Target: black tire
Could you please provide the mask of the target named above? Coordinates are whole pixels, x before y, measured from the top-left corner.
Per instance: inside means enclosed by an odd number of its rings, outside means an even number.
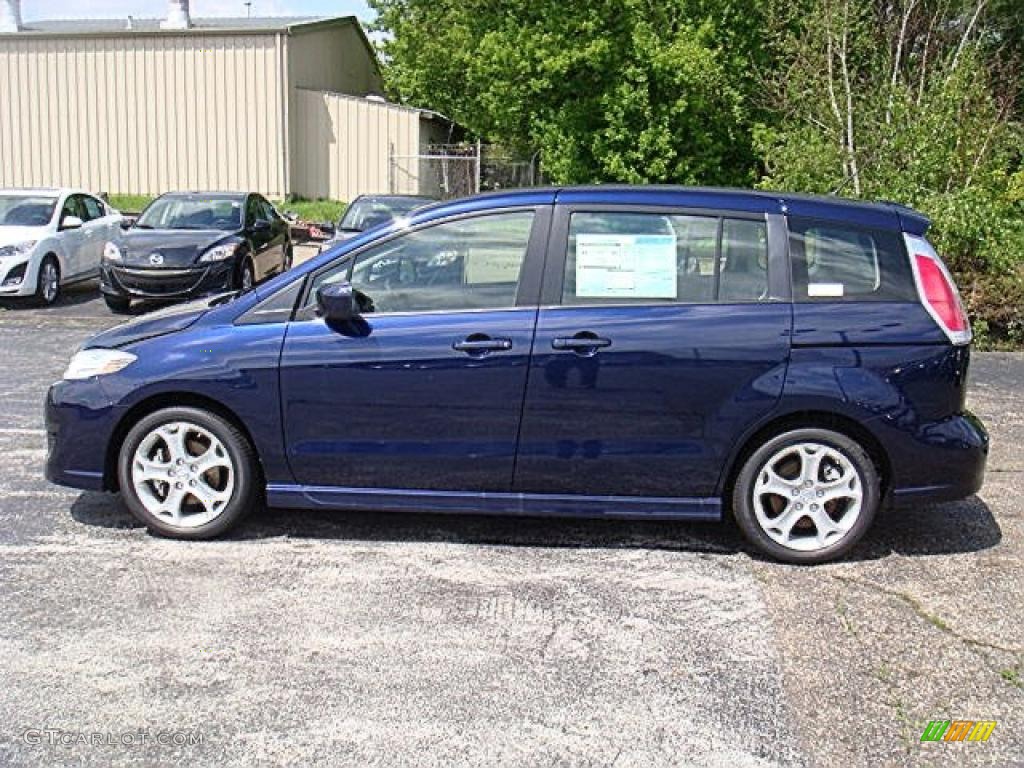
[[[36,287],[33,299],[38,306],[51,306],[59,300],[61,292],[60,283],[61,272],[59,262],[56,257],[51,254],[44,257],[40,264],[37,276]],[[47,285],[49,268],[54,269],[56,281],[52,288]]]
[[[131,299],[127,297],[123,297],[106,294],[103,296],[106,306],[113,312],[119,314],[127,313],[131,305]]]
[[[249,256],[245,256],[238,270],[236,277],[236,282],[235,286],[236,290],[246,290],[246,278],[248,278],[248,287],[255,286],[255,269],[252,260]]]
[[[160,410],[146,416],[133,426],[124,439],[118,458],[118,477],[121,494],[133,515],[154,532],[170,538],[192,540],[213,538],[233,527],[250,512],[262,503],[261,475],[255,450],[243,433],[231,423],[218,415],[202,409],[190,407],[174,407]],[[229,500],[215,518],[200,526],[192,527],[174,526],[151,513],[140,499],[131,479],[131,464],[137,448],[152,431],[165,424],[179,421],[191,422],[209,431],[222,443],[232,463],[235,475],[234,488]]]
[[[881,494],[879,473],[872,459],[860,444],[843,434],[821,428],[806,428],[789,431],[767,440],[748,457],[735,481],[732,497],[733,514],[746,539],[761,553],[779,561],[798,564],[816,564],[838,559],[848,553],[866,533],[879,509]],[[781,450],[802,443],[814,443],[824,445],[838,452],[851,463],[859,476],[862,497],[860,513],[849,529],[834,543],[812,551],[804,551],[783,545],[771,538],[758,521],[754,508],[754,491],[759,475],[765,468],[765,464]],[[806,526],[809,518],[799,521]]]

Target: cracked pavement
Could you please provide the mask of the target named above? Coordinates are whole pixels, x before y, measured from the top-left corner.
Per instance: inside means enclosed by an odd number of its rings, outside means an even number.
[[[115,321],[87,285],[50,310],[0,308],[6,356],[0,386],[6,405],[0,440],[7,461],[0,482],[0,766],[233,765],[745,766],[1024,765],[1024,613],[1021,609],[1024,489],[1024,354],[977,354],[969,403],[986,421],[994,441],[982,494],[964,502],[883,515],[848,561],[809,569],[752,558],[732,524],[714,525],[267,511],[253,517],[230,539],[192,544],[157,539],[135,523],[115,496],[60,489],[43,480],[42,397],[79,342]],[[27,729],[53,729],[65,734],[199,733],[200,744],[28,744]],[[998,725],[987,743],[919,743],[921,731],[930,719],[997,719]]]

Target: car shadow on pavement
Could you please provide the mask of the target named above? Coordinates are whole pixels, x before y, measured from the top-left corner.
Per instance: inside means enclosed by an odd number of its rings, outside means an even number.
[[[48,310],[63,307],[73,307],[94,301],[99,295],[98,280],[88,280],[71,286],[64,287],[55,304],[49,307],[42,307],[30,297],[12,298],[0,298],[0,308],[13,311],[28,310]]]
[[[571,519],[474,515],[348,512],[321,510],[259,509],[223,538],[237,543],[272,538],[343,540],[376,542],[456,543],[495,546],[652,549],[728,555],[744,551],[756,556],[743,539],[731,517],[721,523]],[[881,559],[891,554],[910,556],[945,555],[981,551],[996,546],[1002,539],[1002,531],[986,503],[976,496],[960,502],[903,510],[885,510],[879,515],[864,540],[844,559],[850,561]],[[82,493],[72,505],[72,518],[86,525],[116,529],[143,528],[116,494]]]

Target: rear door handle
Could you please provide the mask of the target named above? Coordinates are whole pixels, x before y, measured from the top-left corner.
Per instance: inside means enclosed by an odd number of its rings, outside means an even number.
[[[552,340],[551,344],[553,349],[558,350],[569,350],[577,352],[585,352],[594,353],[597,349],[604,348],[611,346],[611,339],[600,337],[590,332],[582,332],[570,337],[557,337]]]
[[[482,356],[494,351],[506,351],[512,349],[512,341],[507,338],[494,338],[490,337],[485,334],[472,334],[465,339],[452,344],[453,350],[464,352],[471,355]]]

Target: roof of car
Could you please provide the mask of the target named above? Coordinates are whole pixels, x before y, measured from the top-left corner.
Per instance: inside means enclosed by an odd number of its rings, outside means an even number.
[[[435,213],[444,211],[449,214],[458,212],[505,206],[553,204],[667,206],[682,208],[735,211],[758,214],[781,214],[850,222],[857,225],[887,228],[901,228],[920,235],[928,227],[928,219],[917,211],[895,203],[855,200],[834,196],[725,188],[642,185],[608,185],[549,187],[494,191],[431,206],[421,211]]]
[[[240,199],[254,193],[248,192],[226,191],[170,191],[159,196],[162,197],[179,197],[194,198],[217,199]]]
[[[437,198],[432,197],[425,195],[399,194],[367,194],[365,195],[359,195],[355,200],[374,201],[378,202],[397,201],[420,200],[432,202],[437,202]]]

